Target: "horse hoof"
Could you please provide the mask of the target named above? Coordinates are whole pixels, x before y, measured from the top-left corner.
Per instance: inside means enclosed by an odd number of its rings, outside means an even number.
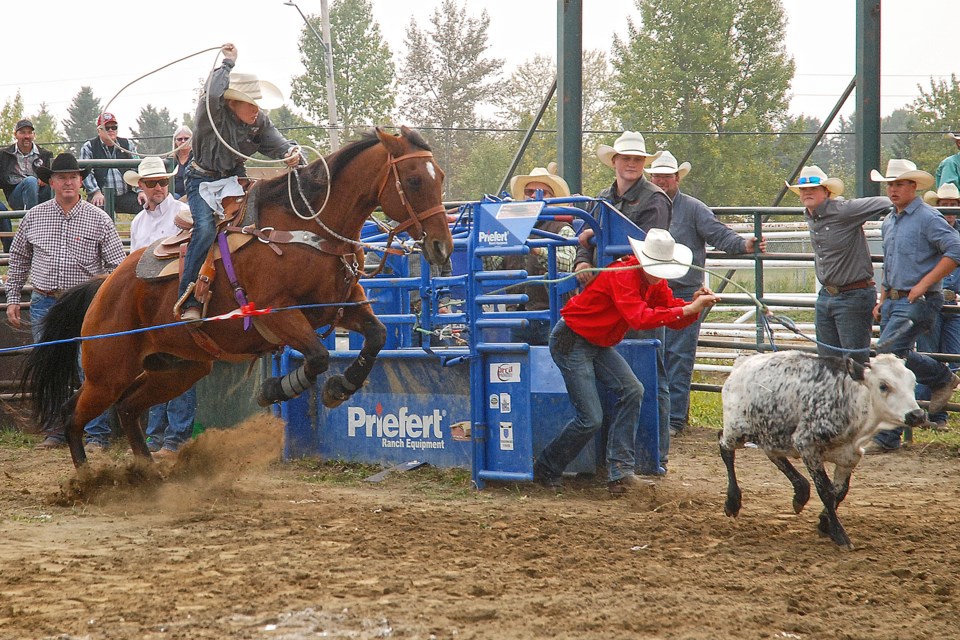
[[[343,384],[347,379],[341,375],[335,375],[327,379],[324,384],[322,392],[322,401],[325,407],[330,408],[334,408],[340,405],[353,394],[345,388]]]
[[[277,402],[279,402],[282,396],[282,391],[279,379],[274,377],[265,380],[261,386],[257,396],[257,404],[262,407],[267,407]]]

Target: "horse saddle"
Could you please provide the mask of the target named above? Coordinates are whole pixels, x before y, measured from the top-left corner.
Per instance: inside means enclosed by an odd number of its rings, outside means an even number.
[[[143,253],[137,265],[136,272],[138,278],[149,281],[178,276],[180,271],[180,260],[173,260],[180,257],[184,253],[192,235],[193,219],[189,210],[182,210],[175,218],[175,224],[180,230],[176,235],[155,241]],[[231,196],[223,199],[224,215],[217,223],[217,233],[229,228],[248,228],[255,231],[258,227],[259,218],[255,180],[243,178],[239,181],[245,191],[243,196]],[[228,233],[227,241],[230,252],[234,252],[252,240],[258,234],[238,233]],[[221,257],[219,244],[215,242],[211,249],[213,255],[208,261],[214,261]]]

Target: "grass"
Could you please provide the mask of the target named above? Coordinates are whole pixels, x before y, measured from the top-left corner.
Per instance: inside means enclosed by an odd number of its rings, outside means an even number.
[[[428,497],[438,499],[461,499],[474,493],[470,470],[463,468],[440,468],[427,465],[405,473],[399,473],[388,475],[384,482],[399,481],[404,482]],[[305,458],[289,462],[301,472],[300,477],[304,481],[325,486],[356,487],[361,485],[365,479],[382,471],[385,467],[342,460],[332,460],[326,461],[313,458]]]
[[[28,434],[9,426],[5,426],[0,429],[0,448],[8,449],[31,448],[36,445],[38,441],[37,436]]]

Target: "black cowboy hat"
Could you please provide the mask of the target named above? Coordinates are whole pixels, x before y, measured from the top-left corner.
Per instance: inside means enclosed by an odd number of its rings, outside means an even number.
[[[48,183],[53,173],[79,173],[82,179],[89,175],[90,169],[81,169],[75,156],[70,153],[60,153],[53,161],[50,167],[40,166],[36,168],[37,177],[44,182]]]

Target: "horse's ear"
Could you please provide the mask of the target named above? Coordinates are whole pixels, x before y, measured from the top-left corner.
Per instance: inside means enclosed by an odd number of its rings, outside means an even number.
[[[391,155],[399,157],[405,154],[405,146],[401,138],[384,132],[380,127],[376,127],[375,131],[380,141]]]

